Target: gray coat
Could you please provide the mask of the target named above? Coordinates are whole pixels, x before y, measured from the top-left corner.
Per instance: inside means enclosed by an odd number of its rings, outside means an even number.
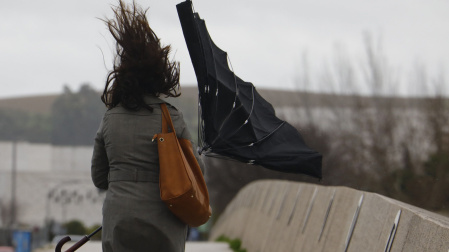
[[[96,135],[91,168],[91,174],[94,185],[99,188],[107,190],[105,201],[103,207],[103,226],[102,235],[103,251],[133,252],[140,251],[180,252],[184,251],[187,227],[172,214],[160,198],[159,183],[159,165],[157,143],[151,141],[154,134],[161,133],[161,113],[160,104],[165,101],[153,96],[145,96],[145,102],[154,108],[153,112],[143,109],[137,111],[130,111],[118,106],[106,112]],[[168,106],[178,137],[187,139],[191,138],[181,113],[174,107]]]

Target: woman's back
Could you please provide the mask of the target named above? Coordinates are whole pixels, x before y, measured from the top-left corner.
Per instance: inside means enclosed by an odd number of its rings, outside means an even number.
[[[120,106],[114,108],[107,111],[97,134],[92,163],[92,175],[95,184],[107,184],[107,191],[103,209],[103,251],[146,251],[150,248],[154,251],[174,252],[184,251],[187,228],[185,224],[175,217],[160,199],[158,154],[157,143],[152,141],[153,135],[161,132],[161,112],[160,107],[161,99],[151,96],[146,96],[145,100],[153,109],[152,113],[144,108],[138,111],[128,110]],[[176,108],[168,106],[178,137],[190,139],[190,137],[181,113]],[[104,173],[100,169],[107,169],[108,173],[107,177],[95,175]]]
[[[110,168],[112,170],[120,169],[121,170],[133,171],[138,170],[155,172],[158,177],[159,169],[159,161],[157,147],[157,143],[151,141],[154,135],[161,132],[161,112],[160,105],[163,101],[158,98],[150,96],[146,96],[145,101],[153,108],[153,112],[143,109],[136,111],[128,110],[120,106],[114,108],[106,112],[103,122],[102,131]],[[169,106],[169,109],[178,137],[191,139],[183,119],[182,113],[173,107]]]

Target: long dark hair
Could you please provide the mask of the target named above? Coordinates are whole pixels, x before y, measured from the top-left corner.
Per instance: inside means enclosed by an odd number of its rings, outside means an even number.
[[[115,19],[107,19],[103,20],[107,25],[109,30],[116,42],[116,52],[113,69],[108,74],[105,87],[101,99],[107,108],[111,109],[120,104],[127,109],[138,110],[143,107],[152,110],[144,101],[144,94],[152,94],[158,97],[162,94],[168,97],[176,97],[180,95],[179,91],[179,62],[173,62],[169,61],[170,46],[161,46],[159,39],[149,25],[146,15],[147,10],[144,10],[133,1],[133,5],[127,5],[119,0],[119,5],[112,8],[114,13]]]

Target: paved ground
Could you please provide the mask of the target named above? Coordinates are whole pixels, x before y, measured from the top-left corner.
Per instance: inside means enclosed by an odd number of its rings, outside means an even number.
[[[186,252],[232,252],[227,243],[209,242],[187,242],[186,247]],[[101,242],[94,241],[90,241],[76,251],[79,252],[101,252]],[[32,252],[54,252],[54,245],[49,245],[47,248],[39,249]],[[68,248],[74,243],[67,243],[63,248],[63,250]]]

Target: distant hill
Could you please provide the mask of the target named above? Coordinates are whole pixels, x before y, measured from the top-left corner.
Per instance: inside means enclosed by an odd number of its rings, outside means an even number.
[[[291,90],[256,89],[262,96],[275,107],[300,107],[304,106],[315,107],[331,107],[338,106],[344,107],[353,105],[355,101],[360,102],[367,102],[372,98],[349,95],[345,95],[325,94],[302,92]],[[52,105],[59,94],[51,94],[47,95],[29,96],[24,97],[0,99],[0,109],[15,110],[38,114],[50,114]],[[193,108],[196,107],[198,92],[196,86],[183,86],[181,90],[182,94],[179,99],[171,100],[175,105],[188,106]],[[392,102],[398,107],[422,106],[427,99],[419,98],[384,97],[379,99]],[[100,100],[100,91],[98,98]]]
[[[31,113],[36,114],[45,114],[47,115],[51,113],[51,107],[53,103],[59,94],[51,94],[47,95],[29,96],[13,98],[0,99],[0,109],[7,110],[11,110],[22,111]]]
[[[45,95],[29,96],[1,99],[0,100],[0,109],[14,110],[40,114],[50,114],[52,105],[55,100],[60,94],[51,94]],[[294,91],[274,90],[258,89],[258,92],[267,100],[275,106],[283,106],[288,105],[292,106],[299,105],[299,93]],[[182,96],[181,94],[180,100],[197,101],[198,91],[196,87],[192,86],[183,86],[181,89]],[[100,91],[99,93],[99,100],[100,98]]]

